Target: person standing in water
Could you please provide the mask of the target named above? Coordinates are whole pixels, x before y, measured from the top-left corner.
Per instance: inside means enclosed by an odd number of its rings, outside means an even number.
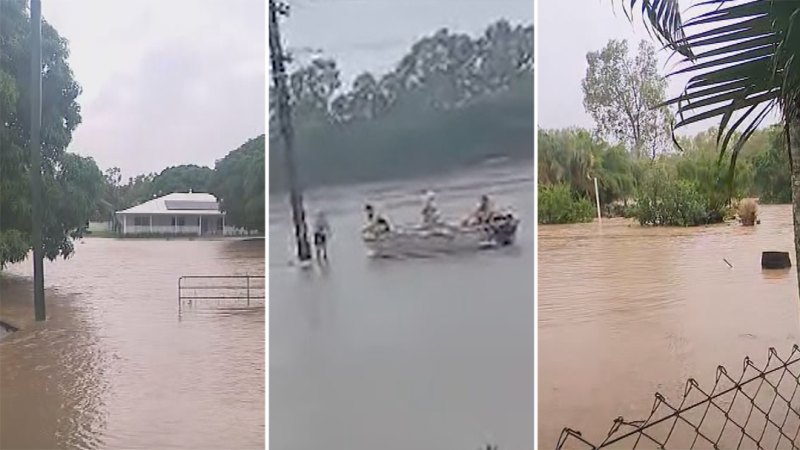
[[[318,212],[314,226],[314,243],[316,254],[317,261],[328,261],[327,244],[330,234],[330,226],[323,211]]]
[[[424,198],[424,205],[421,212],[423,224],[426,226],[431,226],[436,225],[440,223],[440,214],[438,209],[435,203],[435,194],[431,191],[426,191]]]

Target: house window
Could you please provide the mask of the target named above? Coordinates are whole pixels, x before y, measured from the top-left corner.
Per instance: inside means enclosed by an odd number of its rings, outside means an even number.
[[[179,217],[177,220],[177,225],[180,226],[184,226],[185,224],[185,218],[183,217]]]
[[[137,226],[149,226],[149,217],[134,217],[134,225]]]

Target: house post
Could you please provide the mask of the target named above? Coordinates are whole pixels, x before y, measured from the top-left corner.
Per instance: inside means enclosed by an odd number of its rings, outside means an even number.
[[[176,234],[177,234],[177,224],[178,224],[177,220],[177,216],[174,216],[173,219],[173,233]]]
[[[151,235],[153,232],[152,217],[152,213],[149,217],[149,231]]]
[[[225,234],[225,215],[222,215],[222,236],[226,235]]]
[[[201,236],[202,234],[202,215],[198,215],[198,236]]]
[[[127,214],[123,214],[123,234],[127,234]]]

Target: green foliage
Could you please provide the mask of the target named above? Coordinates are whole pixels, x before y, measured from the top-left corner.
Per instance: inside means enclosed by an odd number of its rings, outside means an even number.
[[[694,182],[676,177],[674,173],[662,162],[657,162],[644,175],[636,197],[633,213],[641,225],[682,226],[695,226],[707,223],[709,209],[708,199],[703,196]]]
[[[648,223],[660,225],[687,225],[718,221],[730,214],[731,200],[760,195],[765,202],[787,200],[791,197],[787,151],[780,126],[768,129],[756,131],[740,153],[740,159],[732,178],[728,161],[720,158],[716,141],[717,129],[710,129],[693,136],[679,139],[681,151],[676,150],[661,155],[655,163],[646,159],[635,159],[620,146],[611,146],[587,130],[577,129],[539,131],[538,162],[538,180],[541,185],[566,184],[575,196],[585,198],[592,203],[594,198],[593,178],[598,178],[601,202],[604,214],[612,216],[638,216]],[[653,185],[653,170],[664,171],[670,176],[661,184]],[[640,208],[625,208],[629,201],[642,197],[646,200]],[[676,199],[686,194],[685,205]],[[658,192],[663,192],[665,199],[660,198]]]
[[[582,129],[567,129],[565,130],[540,130],[538,134],[538,178],[540,184],[567,184],[575,193],[588,198],[594,198],[594,178],[597,177],[601,203],[606,204],[621,200],[626,200],[634,195],[637,175],[636,165],[630,154],[622,146],[611,146],[603,140],[593,135],[590,131]]]
[[[587,222],[591,222],[596,213],[595,209],[592,205],[589,200],[574,193],[568,185],[564,184],[547,185],[539,184],[538,189],[538,203],[537,207],[539,224],[563,224]]]
[[[19,262],[24,260],[31,247],[30,240],[30,236],[18,230],[12,229],[7,230],[0,230],[0,261],[2,266],[13,263]]]
[[[483,36],[475,38],[442,30],[417,42],[392,71],[380,77],[367,73],[358,76],[350,89],[342,91],[335,62],[331,60],[318,60],[290,75],[296,136],[295,151],[299,175],[305,187],[381,180],[425,175],[477,164],[493,158],[528,159],[533,155],[531,136],[533,132],[533,27],[511,27],[506,21],[499,21],[488,28]],[[275,132],[270,136],[270,190],[286,190],[285,153],[281,137]],[[271,129],[277,129],[272,103],[270,109]]]
[[[706,200],[710,211],[721,211],[730,204],[731,198],[741,198],[749,194],[752,184],[752,168],[746,161],[741,162],[731,181],[729,167],[725,164],[720,164],[717,152],[712,148],[710,149],[700,149],[692,151],[687,151],[679,157],[672,158],[677,170],[677,175],[679,179],[688,181],[693,183],[698,191]]]
[[[232,151],[224,158],[217,161],[211,183],[211,191],[220,201],[221,209],[226,212],[226,223],[249,230],[265,232],[265,224],[264,220],[266,199],[265,194],[265,135],[248,141],[237,149]]]
[[[181,166],[169,167],[153,178],[150,190],[151,196],[160,196],[176,192],[208,192],[211,186],[211,182],[214,172],[211,168],[194,165],[183,165]]]
[[[780,126],[773,126],[765,133],[768,137],[763,148],[751,158],[754,169],[754,190],[761,203],[779,203],[786,204],[792,202],[791,181],[791,176],[789,156],[786,146],[785,136]],[[757,134],[750,141],[754,141]]]
[[[81,120],[76,99],[81,91],[67,62],[69,52],[66,41],[46,21],[42,26],[42,49],[43,69],[42,92],[42,161],[44,206],[43,239],[44,254],[51,259],[68,256],[73,252],[72,239],[81,235],[83,227],[96,207],[96,195],[101,185],[102,176],[93,160],[65,152],[73,132]],[[30,249],[31,205],[29,185],[30,171],[28,147],[30,107],[30,52],[28,48],[30,23],[25,0],[3,0],[0,4],[0,120],[4,126],[0,128],[0,267],[23,260]]]

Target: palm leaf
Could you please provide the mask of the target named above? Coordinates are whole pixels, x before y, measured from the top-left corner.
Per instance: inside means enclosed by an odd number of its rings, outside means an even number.
[[[719,116],[720,122],[717,137],[721,162],[730,149],[731,174],[743,144],[776,106],[780,106],[784,119],[798,118],[800,91],[800,58],[793,57],[800,49],[800,0],[707,0],[694,4],[706,11],[675,25],[675,15],[668,21],[652,11],[653,0],[649,4],[652,8],[643,10],[643,17],[660,41],[684,58],[679,63],[681,68],[670,75],[691,74],[690,79],[681,95],[660,105],[677,106],[677,128]]]
[[[685,43],[685,37],[682,24],[679,1],[677,0],[630,0],[626,5],[626,0],[623,0],[623,9],[627,17],[631,20],[633,11],[640,8],[642,16],[648,19],[645,23],[645,27],[650,35],[659,40],[662,45],[669,45],[685,56],[691,56],[690,49]]]

